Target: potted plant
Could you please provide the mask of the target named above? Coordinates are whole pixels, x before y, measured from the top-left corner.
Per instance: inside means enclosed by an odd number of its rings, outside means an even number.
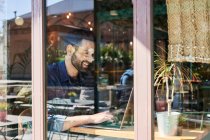
[[[154,83],[155,88],[156,86],[156,94],[158,94],[157,89],[158,91],[161,85],[164,95],[165,93],[165,98],[167,105],[167,112],[158,112],[156,113],[157,117],[158,129],[161,136],[172,135],[177,135],[178,125],[178,121],[180,114],[179,112],[172,112],[171,108],[173,100],[174,100],[174,92],[177,91],[181,93],[185,92],[184,91],[183,85],[186,81],[191,81],[189,76],[191,72],[192,75],[192,72],[186,67],[178,63],[173,62],[169,62],[162,57],[155,53],[156,59],[154,62],[155,66]],[[189,84],[190,86],[190,82],[189,82]]]
[[[71,102],[74,103],[75,103],[76,96],[77,96],[76,92],[72,91],[68,93],[68,95],[70,99]]]
[[[182,129],[185,124],[186,126],[187,116],[186,114],[181,114],[179,117],[178,122],[178,126],[177,135],[180,136],[182,135]]]
[[[5,121],[6,119],[7,111],[9,107],[9,104],[7,102],[3,101],[1,101],[0,104],[0,121]]]

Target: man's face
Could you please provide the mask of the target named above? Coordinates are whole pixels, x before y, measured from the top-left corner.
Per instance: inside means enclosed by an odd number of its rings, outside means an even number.
[[[94,61],[94,44],[95,43],[87,41],[89,42],[82,42],[80,47],[76,48],[75,52],[72,55],[72,56],[71,60],[74,67],[79,71],[83,72],[87,72],[90,64]]]

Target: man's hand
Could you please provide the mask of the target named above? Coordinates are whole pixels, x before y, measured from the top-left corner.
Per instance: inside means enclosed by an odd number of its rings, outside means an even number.
[[[103,112],[95,114],[94,114],[90,116],[91,122],[92,123],[96,124],[111,120],[113,119],[113,115],[109,112]]]

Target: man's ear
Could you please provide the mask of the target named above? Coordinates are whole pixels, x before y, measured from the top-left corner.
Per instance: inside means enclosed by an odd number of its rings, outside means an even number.
[[[71,45],[67,45],[66,50],[67,54],[71,54],[75,52],[75,47]]]

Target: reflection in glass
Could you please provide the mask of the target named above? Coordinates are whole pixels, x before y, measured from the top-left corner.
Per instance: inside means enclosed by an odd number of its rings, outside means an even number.
[[[0,139],[31,139],[32,127],[31,105],[32,101],[31,96],[32,93],[31,88],[31,1],[25,0],[21,1],[7,0],[8,1],[3,0],[0,4],[0,53],[0,123],[1,127],[0,134],[1,132]]]
[[[207,58],[209,52],[205,46],[209,43],[206,39],[207,33],[210,31],[206,30],[209,26],[209,22],[205,15],[208,13],[208,8],[209,4],[208,0],[200,1],[187,1],[165,0],[155,0],[154,3],[154,53],[154,70],[155,112],[155,127],[158,135],[166,137],[172,135],[175,137],[180,136],[184,136],[187,131],[187,136],[191,136],[192,130],[200,130],[193,134],[196,138],[206,139],[199,134],[202,132],[208,133],[209,124],[209,94],[208,96],[209,88],[209,79],[208,68],[209,66]]]
[[[75,0],[66,0],[51,4],[49,4],[53,1],[47,0],[47,33],[46,56],[47,60],[46,65],[47,69],[46,73],[47,77],[47,92],[48,126],[48,137],[54,139],[59,136],[55,133],[67,135],[69,128],[82,125],[89,127],[95,127],[104,125],[108,128],[115,129],[122,129],[126,127],[133,129],[134,124],[133,103],[133,30],[133,21],[132,2],[129,0],[122,2],[117,0],[113,7],[111,1],[102,1],[84,0],[77,1]]]

